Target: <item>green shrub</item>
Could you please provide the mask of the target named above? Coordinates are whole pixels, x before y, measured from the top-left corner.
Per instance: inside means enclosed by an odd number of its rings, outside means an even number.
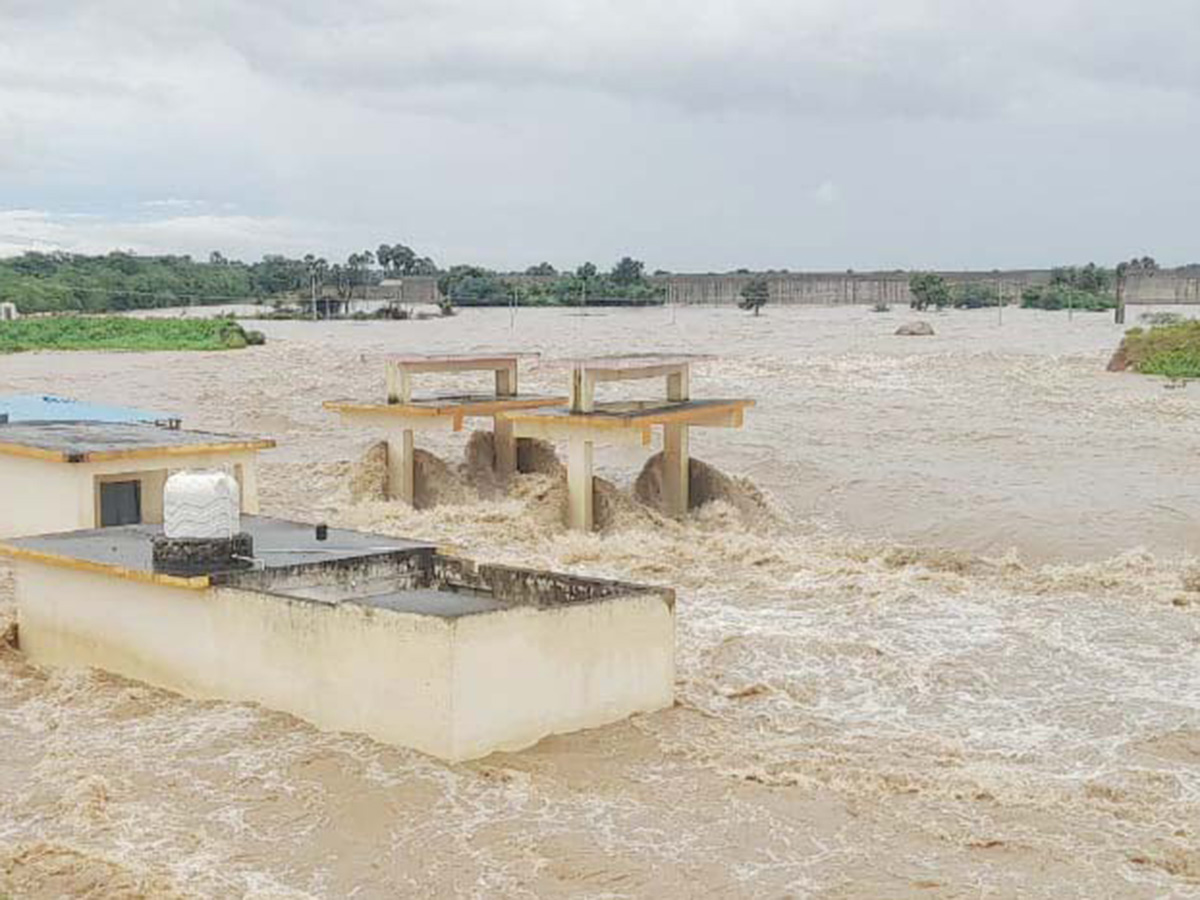
[[[1139,316],[1139,320],[1153,326],[1162,326],[1179,324],[1185,321],[1185,317],[1178,313],[1170,312],[1152,312],[1150,313],[1144,313]]]
[[[1116,302],[1115,297],[1109,294],[1094,293],[1063,283],[1055,283],[1044,286],[1036,286],[1028,288],[1023,292],[1021,306],[1025,308],[1049,310],[1057,310],[1070,309],[1086,311],[1101,311],[1115,308]]]
[[[201,319],[141,319],[113,316],[63,316],[40,318],[26,318],[11,322],[0,322],[0,353],[40,350],[117,350],[140,351],[180,350],[220,350],[245,348],[250,342],[247,334],[237,322],[229,318]]]
[[[953,285],[951,289],[951,296],[953,304],[956,308],[974,309],[978,308],[997,307],[1002,303],[999,292],[995,286],[990,284],[977,282],[966,282]]]
[[[1166,376],[1172,378],[1200,378],[1200,321],[1187,321],[1181,323],[1156,327],[1148,329],[1133,328],[1126,333],[1121,349],[1129,367],[1140,373]]]

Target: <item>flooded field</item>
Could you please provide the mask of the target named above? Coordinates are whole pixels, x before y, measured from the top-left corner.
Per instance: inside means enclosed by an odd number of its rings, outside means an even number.
[[[1121,334],[1109,316],[993,310],[932,316],[935,338],[892,336],[909,311],[788,308],[752,317],[731,308],[610,312],[470,310],[453,319],[389,323],[262,322],[268,345],[228,354],[46,354],[0,357],[0,392],[45,392],[183,411],[187,426],[263,434],[281,442],[263,461],[263,511],[451,542],[476,557],[668,584],[679,589],[679,679],[675,709],[456,767],[354,736],[322,733],[294,719],[246,705],[192,701],[100,673],[38,671],[11,648],[0,652],[0,895],[268,897],[1180,897],[1200,894],[1200,573],[1187,555],[1197,545],[1200,480],[1189,476],[1200,441],[1200,390],[1103,370]],[[346,430],[320,408],[321,399],[382,396],[385,353],[502,348],[558,355],[645,350],[717,354],[693,375],[693,395],[758,398],[744,430],[695,433],[693,454],[761,489],[771,514],[722,501],[679,523],[664,521],[621,492],[607,533],[575,536],[560,526],[560,487],[551,475],[523,476],[510,498],[476,499],[467,474],[445,473],[453,502],[420,512],[351,496],[350,479],[375,434]],[[627,449],[597,452],[598,474],[627,490],[647,454]],[[421,439],[451,467],[462,457],[467,435]],[[543,366],[525,378],[530,389],[561,390],[563,374]],[[0,631],[13,616],[11,583],[0,568]]]

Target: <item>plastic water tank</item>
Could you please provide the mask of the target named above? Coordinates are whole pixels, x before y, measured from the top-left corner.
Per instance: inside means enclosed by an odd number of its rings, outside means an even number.
[[[238,482],[228,474],[218,471],[183,471],[170,476],[166,481],[163,500],[164,510],[164,535],[171,539],[230,539],[240,531],[240,492]]]

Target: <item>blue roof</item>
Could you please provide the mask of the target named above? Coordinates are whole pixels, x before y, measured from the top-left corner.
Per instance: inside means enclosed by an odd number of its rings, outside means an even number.
[[[0,395],[0,422],[6,415],[9,422],[57,422],[78,421],[112,423],[156,423],[177,422],[181,417],[177,414],[123,407],[98,405],[50,395]]]

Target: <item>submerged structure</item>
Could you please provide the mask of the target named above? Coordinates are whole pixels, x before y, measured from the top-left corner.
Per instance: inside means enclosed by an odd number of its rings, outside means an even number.
[[[257,452],[276,446],[272,440],[239,437],[138,423],[101,421],[59,421],[55,422],[11,422],[0,427],[0,538],[129,524],[162,522],[162,492],[170,471],[191,468],[228,468],[240,486],[240,509],[257,513]]]
[[[0,485],[6,500],[24,478],[22,503],[0,505],[8,535],[0,550],[14,565],[20,649],[35,663],[57,666],[92,666],[194,697],[256,702],[328,729],[359,732],[453,762],[526,747],[549,735],[597,726],[672,705],[674,685],[674,593],[668,589],[469,561],[430,544],[241,513],[253,481],[236,481],[225,471],[168,471],[179,466],[234,461],[244,480],[264,442],[139,426],[53,423],[0,426],[6,460],[37,463]],[[143,502],[137,522],[100,527],[75,525],[105,509],[100,490],[112,474],[139,485]]]
[[[35,662],[49,665],[92,666],[195,697],[257,702],[327,729],[354,731],[454,762],[529,746],[545,736],[607,724],[637,712],[659,710],[674,702],[674,594],[668,590],[526,569],[480,564],[441,553],[433,545],[246,515],[240,530],[252,540],[252,557],[200,573],[174,574],[155,566],[153,547],[161,527],[142,525],[15,539],[0,545],[15,566],[20,648]]]
[[[500,412],[500,417],[512,424],[514,436],[568,442],[569,525],[576,530],[590,531],[594,526],[593,452],[595,444],[651,445],[653,428],[661,427],[664,463],[663,493],[668,515],[684,517],[689,509],[690,428],[698,427],[741,428],[745,410],[756,405],[752,399],[692,399],[690,384],[692,364],[710,357],[687,355],[643,355],[639,354],[581,358],[559,362],[571,373],[569,405]],[[657,400],[600,401],[595,397],[598,384],[662,378],[665,382],[665,398]]]
[[[415,432],[437,430],[461,431],[467,418],[490,418],[493,424],[495,471],[503,480],[515,473],[517,468],[517,443],[511,425],[501,414],[508,411],[533,409],[561,404],[565,397],[521,394],[518,389],[518,369],[522,354],[498,353],[485,355],[409,355],[392,357],[387,362],[386,376],[387,394],[385,402],[342,400],[325,402],[325,408],[338,414],[345,424],[378,427],[385,433],[387,450],[387,496],[413,505],[416,489],[414,438]],[[413,375],[440,373],[461,374],[476,372],[494,374],[494,391],[413,395]]]

